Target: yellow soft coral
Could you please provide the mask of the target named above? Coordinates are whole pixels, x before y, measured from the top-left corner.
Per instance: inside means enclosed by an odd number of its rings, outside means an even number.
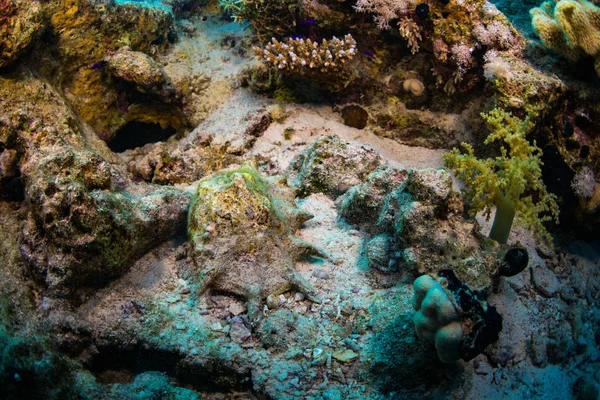
[[[583,56],[591,56],[594,60],[596,71],[600,77],[600,8],[586,0],[561,0],[554,4],[548,0],[540,6],[529,10],[532,17],[532,26],[545,46],[574,61],[578,60]]]
[[[557,221],[558,211],[555,195],[547,193],[541,178],[541,150],[527,141],[526,136],[532,126],[528,119],[523,121],[500,109],[494,109],[490,113],[481,115],[494,130],[483,143],[488,144],[503,140],[504,144],[500,149],[501,155],[495,158],[479,159],[475,157],[473,149],[469,144],[463,143],[464,153],[455,148],[444,156],[445,166],[451,169],[467,185],[463,195],[471,204],[472,213],[483,211],[488,219],[494,206],[496,213],[490,237],[501,243],[507,243],[514,216],[518,217],[520,222],[532,229],[545,239],[550,239],[542,222],[553,219]]]

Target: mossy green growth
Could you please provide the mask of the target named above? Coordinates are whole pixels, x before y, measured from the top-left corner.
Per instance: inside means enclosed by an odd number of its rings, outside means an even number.
[[[488,219],[492,212],[492,207],[497,209],[490,237],[500,243],[506,243],[511,229],[514,217],[517,216],[519,221],[545,239],[550,241],[550,236],[543,225],[545,221],[554,220],[558,222],[558,207],[555,196],[547,192],[541,177],[541,151],[534,143],[530,145],[525,136],[532,128],[529,118],[522,120],[501,109],[497,108],[482,116],[494,130],[483,143],[504,142],[500,149],[501,154],[494,158],[479,159],[474,154],[474,150],[469,144],[463,143],[464,153],[455,148],[444,156],[445,167],[450,169],[467,185],[462,194],[471,204],[471,212],[475,214],[482,210]]]
[[[210,193],[224,192],[227,187],[234,185],[237,179],[243,179],[251,194],[253,194],[252,200],[258,203],[256,209],[265,208],[279,216],[273,205],[272,197],[269,190],[269,182],[262,176],[258,170],[249,163],[245,163],[240,168],[236,169],[226,170],[210,178],[201,181],[198,187],[198,196],[196,196],[190,208],[191,210],[195,209],[198,199],[203,198]],[[211,216],[207,215],[203,218],[194,218],[194,214],[191,211],[188,216],[188,237],[193,240],[200,234],[204,234],[206,226],[209,224]],[[243,218],[243,214],[236,210],[237,203],[237,199],[231,198],[230,216],[232,223],[236,223],[236,216]],[[199,220],[203,222],[200,227],[198,224]],[[228,208],[227,204],[221,206]],[[220,199],[226,201],[226,197]]]

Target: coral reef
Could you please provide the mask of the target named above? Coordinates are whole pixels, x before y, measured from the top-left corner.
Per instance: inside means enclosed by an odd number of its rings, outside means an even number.
[[[441,284],[435,279],[427,275],[423,275],[415,280],[414,285],[415,294],[413,300],[413,307],[417,311],[414,318],[414,322],[417,334],[421,338],[435,344],[438,356],[441,361],[448,363],[457,362],[460,358],[460,354],[463,331],[459,320],[459,316],[451,300],[446,294]]]
[[[386,31],[391,29],[390,23],[396,22],[400,36],[405,39],[412,55],[417,53],[424,42],[426,47],[433,50],[434,55],[432,71],[436,80],[436,86],[442,87],[446,93],[452,94],[458,91],[470,91],[479,79],[478,70],[482,63],[481,49],[509,50],[514,53],[519,53],[523,47],[523,39],[493,5],[485,1],[459,2],[435,2],[422,7],[423,11],[416,10],[422,5],[415,1],[359,0],[355,6],[356,11],[373,14],[379,29]]]
[[[251,28],[262,42],[266,41],[273,37],[278,38],[289,35],[296,24],[296,15],[299,9],[297,0],[248,0],[244,1],[228,0],[222,0],[218,3],[225,11],[231,13],[236,21],[249,20]]]
[[[0,81],[0,397],[10,399],[270,398],[274,399],[595,398],[599,392],[600,256],[596,244],[600,209],[598,118],[600,112],[596,73],[583,50],[576,70],[532,40],[532,29],[516,32],[499,9],[529,25],[528,2],[373,0],[221,0],[205,2],[189,0],[0,0]],[[538,240],[532,227],[515,225],[506,246],[484,237],[490,227],[484,212],[469,216],[467,212],[492,197],[469,184],[482,178],[480,166],[489,166],[486,176],[511,189],[535,211],[560,205],[560,226],[546,226],[554,246]],[[464,188],[444,166],[444,153],[461,142],[469,143],[473,153],[446,156],[448,165],[465,161]],[[537,229],[550,213],[525,212]],[[254,54],[268,47],[270,56],[257,62]]]
[[[47,45],[43,43],[35,49],[40,53],[35,56],[42,60],[45,66],[41,72],[52,82],[62,89],[71,104],[78,114],[98,132],[99,136],[109,141],[126,122],[135,118],[127,114],[128,104],[134,102],[128,99],[128,91],[112,80],[103,70],[104,58],[112,51],[117,51],[120,47],[128,46],[134,51],[150,54],[164,51],[170,44],[168,40],[169,33],[173,31],[173,16],[169,8],[149,6],[144,3],[130,2],[119,2],[97,3],[86,0],[61,0],[47,5],[44,10],[50,19],[49,36],[53,41]],[[154,107],[151,111],[145,112],[146,118],[151,118],[155,114],[153,122],[161,122],[162,113],[158,112],[161,107]]]
[[[19,80],[2,80],[2,106],[6,114],[0,126],[0,142],[5,151],[14,151],[18,156],[18,175],[22,177],[25,190],[25,200],[29,206],[28,221],[24,228],[25,242],[20,249],[29,262],[35,275],[57,294],[69,294],[81,288],[98,285],[123,273],[134,259],[176,231],[184,219],[190,195],[181,190],[156,188],[133,184],[102,155],[107,151],[86,136],[90,134],[73,124],[74,116],[56,93],[41,80],[21,76]],[[11,101],[16,94],[25,102],[33,98],[44,98],[48,100],[47,107],[27,112],[20,108],[20,103]],[[95,152],[91,146],[99,146]],[[145,210],[142,216],[138,210]]]
[[[313,216],[297,208],[293,201],[294,193],[276,177],[269,180],[248,164],[240,168],[221,172],[200,182],[197,195],[190,210],[188,226],[189,237],[192,244],[192,256],[197,270],[192,272],[192,278],[200,283],[200,292],[211,289],[234,293],[248,300],[249,315],[252,320],[260,317],[261,305],[269,295],[282,293],[293,287],[302,292],[314,301],[318,301],[318,294],[294,268],[294,262],[310,255],[324,256],[322,252],[294,236],[300,225]]]

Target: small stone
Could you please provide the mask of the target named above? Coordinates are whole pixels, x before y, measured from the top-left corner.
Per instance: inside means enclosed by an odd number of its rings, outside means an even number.
[[[175,303],[181,300],[181,295],[178,293],[174,293],[167,295],[167,297],[165,299],[166,302],[171,304],[174,303]]]
[[[557,295],[560,290],[560,283],[554,272],[549,269],[539,265],[534,267],[532,271],[532,276],[535,287],[542,296],[547,297],[553,297]]]
[[[211,325],[211,330],[220,332],[221,330],[222,332],[223,328],[220,322],[216,322]]]
[[[548,363],[547,348],[547,338],[543,337],[535,336],[529,345],[529,350],[531,359],[534,365],[541,368],[545,368]]]
[[[313,359],[315,359],[320,358],[324,351],[323,350],[323,349],[319,348],[314,348],[312,354]]]
[[[230,304],[228,309],[230,313],[234,315],[235,316],[237,316],[246,312],[246,308],[243,304],[236,302]]]
[[[302,306],[295,307],[294,310],[296,312],[303,315],[307,313],[308,309],[308,307],[304,305],[300,305]]]
[[[336,350],[333,354],[333,358],[341,362],[348,362],[358,357],[357,353],[350,349],[338,349],[340,350]]]
[[[328,359],[328,353],[324,352],[324,350],[319,348],[317,348],[313,350],[313,360],[312,365],[319,366],[325,365]]]
[[[365,109],[358,105],[353,104],[344,107],[341,111],[341,115],[344,121],[345,125],[358,129],[363,129],[366,127],[368,119],[368,113]]]
[[[344,339],[343,343],[352,350],[356,352],[359,352],[360,350],[360,346],[354,341],[350,338],[345,338],[347,339]]]
[[[269,295],[266,300],[266,304],[269,309],[273,310],[278,308],[280,304],[279,300],[276,296],[272,295]]]
[[[186,328],[186,327],[185,323],[179,322],[177,324],[176,322],[175,329],[178,330],[185,330]]]
[[[294,296],[294,300],[297,301],[303,301],[305,299],[305,295],[304,294],[300,292],[296,292]]]
[[[345,315],[349,315],[352,313],[353,309],[352,304],[350,301],[346,300],[341,303],[340,308],[341,312]]]
[[[317,277],[317,278],[326,280],[330,278],[329,274],[325,271],[317,268],[315,268],[312,273],[312,276]]]
[[[283,305],[287,300],[286,298],[282,293],[278,298],[280,305]]]
[[[397,263],[390,263],[390,236],[383,234],[375,237],[369,241],[366,247],[365,253],[370,267],[386,272],[391,272],[391,267],[393,268]]]
[[[252,335],[250,331],[246,327],[240,319],[231,324],[229,334],[233,342],[240,344],[244,342],[249,339]]]

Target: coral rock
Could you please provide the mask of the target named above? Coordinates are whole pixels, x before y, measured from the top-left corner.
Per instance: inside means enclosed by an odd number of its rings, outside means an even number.
[[[368,146],[353,142],[346,142],[341,140],[336,136],[328,136],[319,139],[312,145],[303,151],[293,160],[288,169],[288,183],[292,186],[298,188],[302,197],[319,191],[333,198],[337,197],[345,192],[351,187],[360,183],[362,179],[376,168],[383,162],[380,156]]]
[[[15,61],[39,35],[44,28],[43,19],[42,6],[38,1],[22,0],[2,0],[0,3],[0,68],[6,67]]]
[[[200,182],[196,198],[189,214],[188,232],[192,247],[192,256],[196,270],[192,273],[201,284],[200,293],[210,289],[233,293],[248,300],[248,312],[251,319],[255,320],[262,309],[263,300],[273,294],[279,294],[294,288],[306,294],[311,300],[318,301],[316,290],[294,269],[294,262],[306,256],[323,254],[309,244],[293,236],[302,223],[310,219],[312,215],[297,208],[294,202],[294,191],[289,189],[278,176],[267,180],[253,166],[245,165],[240,168],[227,170]]]

